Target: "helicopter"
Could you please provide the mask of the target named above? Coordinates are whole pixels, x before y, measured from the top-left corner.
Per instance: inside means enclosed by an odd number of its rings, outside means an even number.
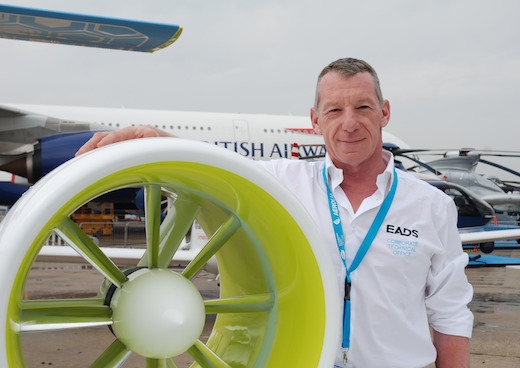
[[[469,148],[443,150],[437,149],[402,149],[396,146],[385,145],[385,148],[392,152],[401,165],[408,171],[429,177],[433,179],[454,183],[464,187],[476,196],[493,207],[496,215],[498,224],[504,226],[520,226],[520,182],[500,179],[495,176],[487,176],[476,171],[479,163],[487,165],[503,171],[509,174],[520,178],[520,172],[506,166],[484,158],[486,156],[497,157],[520,158],[520,152],[512,151],[502,151],[480,150]],[[434,156],[442,156],[429,161],[421,159],[421,155]],[[408,166],[404,165],[402,159],[413,163]]]

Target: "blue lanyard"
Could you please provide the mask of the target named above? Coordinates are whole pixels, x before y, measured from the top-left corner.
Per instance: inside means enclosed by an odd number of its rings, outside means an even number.
[[[350,288],[351,284],[350,275],[359,265],[367,252],[386,216],[393,200],[396,191],[398,180],[396,171],[394,167],[394,179],[390,190],[383,202],[352,262],[350,269],[346,263],[345,240],[341,221],[339,208],[334,196],[328,184],[326,168],[324,164],[323,173],[323,178],[327,191],[332,223],[339,252],[341,258],[346,270],[345,291],[343,326],[343,336],[342,347],[347,349],[350,345]]]

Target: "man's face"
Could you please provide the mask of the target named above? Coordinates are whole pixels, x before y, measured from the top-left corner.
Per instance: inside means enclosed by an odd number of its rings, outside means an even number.
[[[327,150],[332,160],[337,167],[341,168],[345,166],[358,167],[363,164],[380,164],[382,137],[382,128],[387,125],[390,115],[389,101],[380,102],[377,96],[374,82],[372,76],[366,72],[347,77],[336,72],[330,72],[321,78],[319,85],[319,97],[318,108],[311,108],[311,117],[314,129],[317,134],[323,135]]]

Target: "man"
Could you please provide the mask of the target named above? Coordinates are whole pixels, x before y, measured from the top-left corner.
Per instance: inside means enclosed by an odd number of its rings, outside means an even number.
[[[324,237],[327,248],[337,267],[338,291],[345,295],[343,341],[338,343],[337,367],[424,367],[435,362],[437,367],[469,368],[469,338],[471,334],[473,317],[467,306],[472,297],[472,290],[463,271],[468,260],[462,249],[456,225],[457,214],[453,201],[438,190],[406,173],[395,169],[392,154],[382,150],[382,128],[388,124],[390,116],[389,102],[383,99],[376,72],[365,61],[349,58],[332,62],[320,74],[317,85],[315,104],[310,113],[314,131],[323,135],[327,151],[325,162],[310,162],[286,160],[258,161],[302,200]],[[143,137],[162,136],[167,134],[149,127],[137,127],[94,136],[78,153],[120,140]]]

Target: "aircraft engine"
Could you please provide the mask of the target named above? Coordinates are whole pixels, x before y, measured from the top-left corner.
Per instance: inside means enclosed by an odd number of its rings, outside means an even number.
[[[174,357],[185,352],[193,358],[194,366],[213,367],[332,367],[341,329],[341,312],[336,277],[331,261],[325,253],[312,220],[296,198],[267,173],[257,167],[252,161],[221,148],[204,143],[173,138],[137,139],[111,145],[70,160],[46,176],[25,193],[0,224],[0,355],[0,367],[25,367],[24,339],[29,334],[51,334],[64,329],[78,329],[77,338],[81,338],[83,329],[110,327],[114,335],[112,343],[102,347],[101,353],[88,363],[92,367],[120,367],[134,353],[144,357],[147,367],[175,367]],[[131,271],[120,269],[69,217],[79,206],[108,192],[129,187],[143,187],[145,192],[146,253]],[[31,299],[24,291],[28,276],[45,241],[54,234],[59,235],[100,273],[102,281],[97,296],[54,299]],[[209,237],[206,247],[179,273],[167,267],[195,218]],[[214,254],[217,258],[220,275],[220,295],[213,299],[203,299],[192,280]],[[217,315],[207,342],[201,340],[200,334],[206,315]],[[174,209],[163,215],[160,201],[169,195]]]
[[[2,153],[0,157],[2,163],[0,170],[5,171],[27,178],[30,183],[34,183],[51,171],[68,160],[74,157],[75,152],[87,141],[90,139],[95,132],[91,131],[58,134],[39,138],[37,142],[33,145],[27,145],[24,147],[31,147],[25,152],[17,152],[16,154]]]
[[[28,190],[30,186],[25,184],[21,184],[8,182],[0,182],[0,206],[11,206]]]

